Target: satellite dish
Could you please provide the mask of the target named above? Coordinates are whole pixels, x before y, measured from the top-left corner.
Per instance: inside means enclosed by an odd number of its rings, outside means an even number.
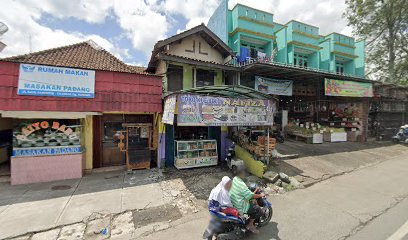
[[[0,23],[0,36],[1,36],[8,31],[8,27],[5,23],[1,22]]]

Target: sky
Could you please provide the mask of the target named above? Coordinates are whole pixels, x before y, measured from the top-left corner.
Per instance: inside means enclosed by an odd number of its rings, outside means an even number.
[[[0,11],[0,21],[8,25],[9,31],[0,37],[0,41],[8,45],[0,54],[0,58],[33,52],[76,43],[88,40],[92,40],[105,49],[126,63],[134,65],[146,66],[153,47],[156,42],[202,23],[206,23],[221,0],[62,0],[2,0]],[[274,21],[283,24],[293,19],[320,27],[320,34],[324,35],[333,32],[337,32],[351,36],[351,31],[342,15],[346,7],[344,0],[229,0],[229,8],[231,9],[238,3],[269,12],[274,13]]]

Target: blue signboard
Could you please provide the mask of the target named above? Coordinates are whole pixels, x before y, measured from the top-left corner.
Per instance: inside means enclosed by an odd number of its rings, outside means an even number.
[[[81,153],[81,147],[78,145],[74,146],[69,146],[49,147],[41,147],[21,148],[13,148],[12,155],[13,156],[23,157],[26,156],[38,156],[55,155],[74,154]]]
[[[94,93],[95,83],[95,71],[89,70],[68,68],[49,66],[26,64],[20,64],[17,95],[44,96],[78,98],[94,98],[95,92]]]

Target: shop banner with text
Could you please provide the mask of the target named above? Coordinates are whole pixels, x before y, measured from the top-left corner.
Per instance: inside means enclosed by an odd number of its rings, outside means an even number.
[[[95,92],[94,90],[95,86],[95,71],[89,70],[68,68],[49,66],[26,64],[20,64],[17,95],[45,96],[56,97],[79,98],[94,98]]]
[[[336,80],[330,79],[325,79],[325,95],[329,96],[333,96],[356,97],[373,97],[373,88],[372,83],[357,82],[351,81]]]
[[[245,99],[231,98],[215,97],[199,95],[179,95],[177,100],[178,102],[178,116],[177,121],[179,126],[245,126],[268,125],[273,125],[273,116],[276,110],[276,106],[274,100]]]
[[[267,78],[256,76],[255,79],[255,89],[264,93],[268,94],[281,95],[292,96],[293,86],[293,81],[289,80],[279,80]]]
[[[174,121],[174,116],[175,112],[176,104],[177,97],[174,95],[172,96],[170,96],[165,99],[163,115],[162,120],[163,123],[173,125]]]

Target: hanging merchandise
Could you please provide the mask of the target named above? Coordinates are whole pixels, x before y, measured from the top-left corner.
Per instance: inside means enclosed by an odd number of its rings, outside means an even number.
[[[258,59],[265,59],[266,57],[266,53],[265,53],[258,51],[257,54]]]

